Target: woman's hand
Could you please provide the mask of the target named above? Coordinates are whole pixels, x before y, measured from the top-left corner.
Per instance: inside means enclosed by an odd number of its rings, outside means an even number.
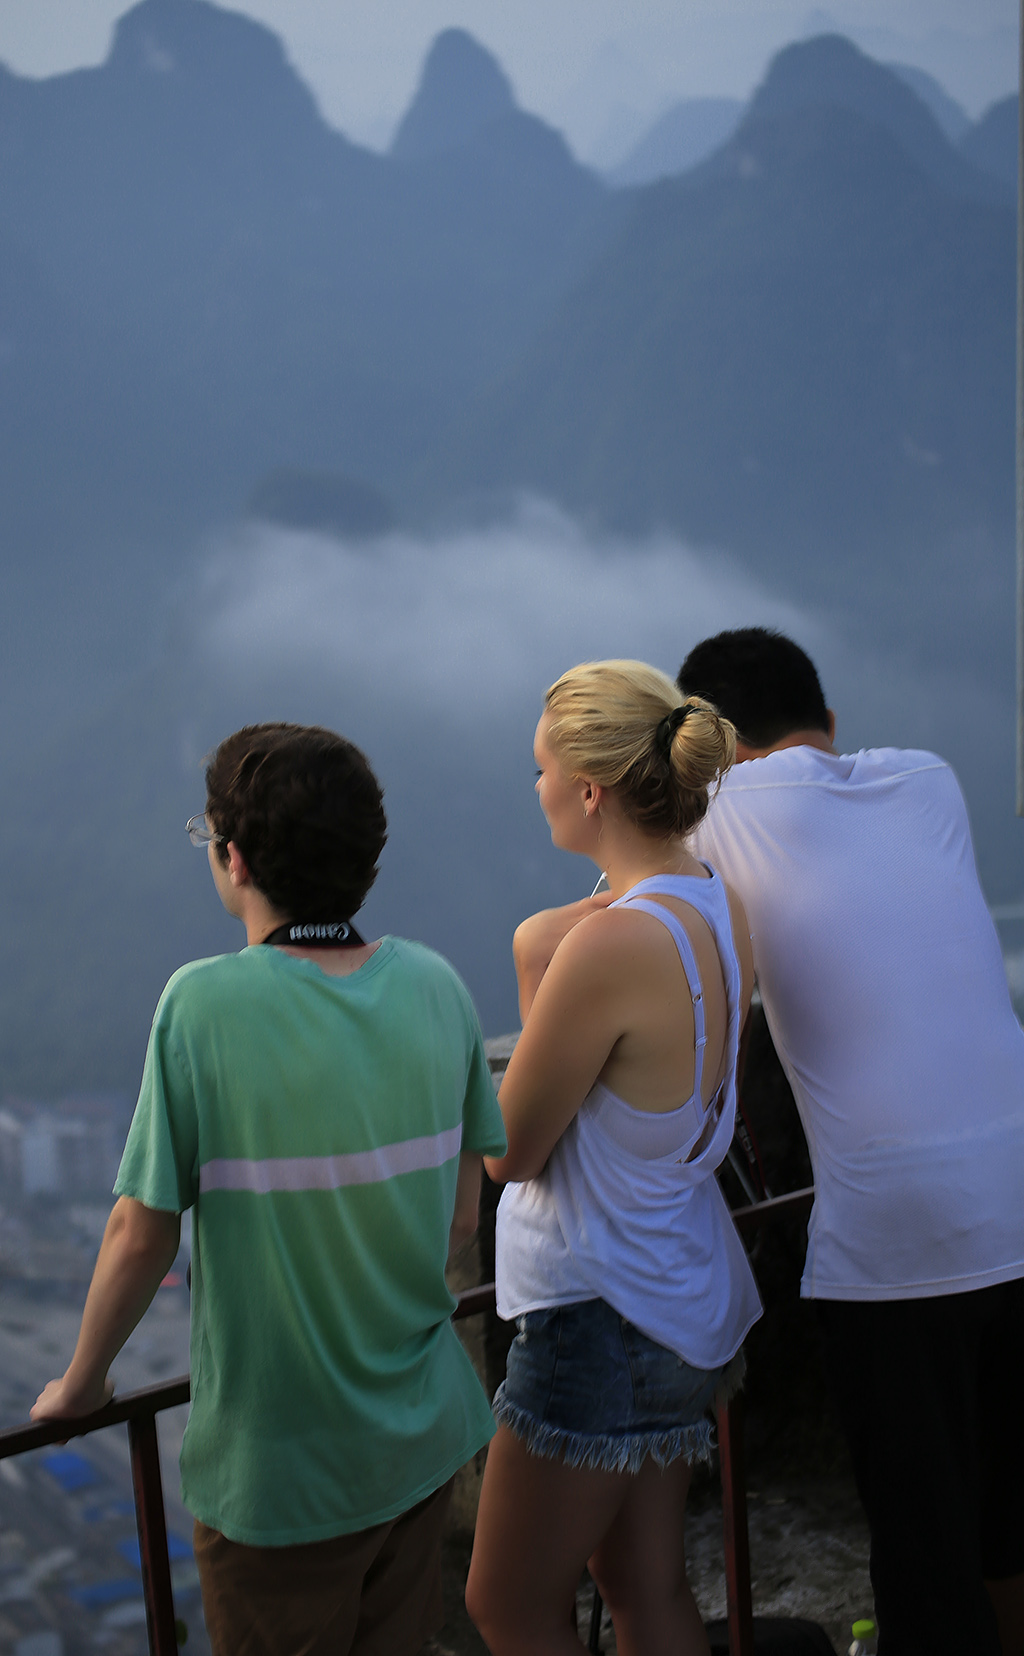
[[[513,955],[519,989],[519,1003],[521,1020],[524,1024],[541,981],[559,944],[577,924],[595,912],[607,907],[614,899],[609,891],[570,904],[540,911],[520,924],[513,937]]]
[[[509,1143],[502,1158],[485,1157],[483,1165],[496,1182],[523,1181],[541,1173],[552,1150],[581,1105],[635,1012],[635,969],[638,916],[624,909],[610,911],[606,895],[537,916],[526,925],[537,928],[538,959],[544,955],[538,941],[548,941],[561,928],[561,936],[540,981],[521,1035],[510,1058],[498,1095]]]

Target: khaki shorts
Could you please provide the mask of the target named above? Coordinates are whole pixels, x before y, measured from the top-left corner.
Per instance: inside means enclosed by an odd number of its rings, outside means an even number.
[[[414,1656],[443,1623],[440,1558],[442,1529],[452,1489],[451,1480],[425,1500],[394,1519],[362,1531],[295,1546],[253,1547],[234,1542],[197,1520],[194,1527],[194,1548],[201,1584],[204,1610],[213,1656]]]

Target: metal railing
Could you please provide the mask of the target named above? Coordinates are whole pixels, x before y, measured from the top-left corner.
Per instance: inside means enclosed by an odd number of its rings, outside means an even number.
[[[96,1413],[71,1420],[49,1421],[0,1431],[0,1460],[75,1438],[122,1423],[127,1423],[150,1656],[177,1656],[178,1645],[171,1582],[156,1420],[158,1412],[189,1403],[190,1382],[187,1376],[117,1397]],[[754,1656],[741,1405],[738,1398],[718,1411],[718,1422],[730,1656]],[[734,1210],[733,1218],[742,1232],[783,1216],[804,1214],[811,1206],[814,1191],[806,1189]],[[456,1320],[495,1309],[494,1283],[461,1291],[452,1319]]]
[[[190,1381],[187,1376],[116,1397],[97,1412],[75,1419],[47,1421],[0,1431],[0,1460],[127,1422],[150,1656],[177,1656],[178,1645],[174,1611],[156,1422],[158,1412],[189,1403]]]
[[[117,1397],[98,1411],[83,1417],[30,1424],[0,1431],[0,1460],[63,1442],[123,1423],[127,1424],[149,1648],[151,1656],[177,1656],[178,1641],[172,1589],[156,1419],[158,1413],[190,1402],[190,1383],[188,1375]],[[459,1294],[453,1320],[495,1309],[494,1283],[472,1288]]]
[[[729,1403],[717,1411],[719,1466],[722,1488],[724,1547],[730,1656],[755,1656],[749,1548],[747,1498],[744,1446],[742,1393],[738,1393]],[[742,1234],[783,1217],[806,1216],[813,1205],[814,1187],[806,1188],[733,1210],[732,1217]]]

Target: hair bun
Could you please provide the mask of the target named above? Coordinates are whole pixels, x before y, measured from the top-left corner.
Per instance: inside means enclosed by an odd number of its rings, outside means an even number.
[[[669,676],[646,664],[628,660],[581,663],[552,684],[545,698],[547,742],[569,775],[588,778],[615,791],[626,815],[646,832],[663,837],[688,834],[707,810],[709,790],[734,759],[734,729],[710,703],[695,695],[683,695]],[[692,713],[702,715],[689,721],[685,741],[674,741],[679,729]]]
[[[655,733],[655,746],[660,755],[667,760],[675,734],[690,713],[696,710],[692,704],[684,704],[672,709],[657,725]]]

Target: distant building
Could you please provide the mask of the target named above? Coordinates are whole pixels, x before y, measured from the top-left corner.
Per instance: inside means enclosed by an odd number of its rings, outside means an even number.
[[[128,1124],[128,1100],[121,1094],[104,1095],[72,1095],[50,1105],[7,1096],[0,1105],[0,1188],[7,1198],[46,1196],[79,1197],[110,1196]]]

